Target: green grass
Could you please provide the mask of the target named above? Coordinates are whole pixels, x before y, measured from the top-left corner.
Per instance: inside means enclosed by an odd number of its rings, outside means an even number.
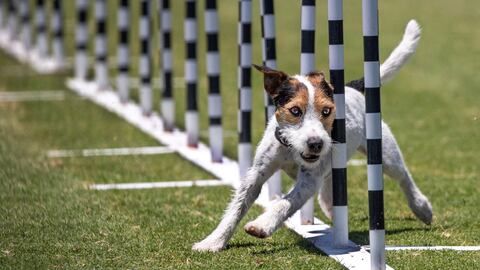
[[[212,178],[212,176],[176,155],[48,159],[44,152],[53,149],[80,149],[84,148],[149,146],[159,144],[110,113],[69,92],[65,101],[44,102],[0,103],[0,269],[131,268],[147,269],[208,268],[250,269],[255,267],[270,268],[341,269],[340,265],[314,249],[309,243],[284,228],[266,240],[257,240],[238,230],[227,250],[218,254],[201,254],[190,251],[191,245],[209,233],[217,223],[232,193],[227,187],[95,192],[85,189],[89,183],[164,181]],[[480,52],[480,12],[469,0],[426,2],[407,0],[403,1],[381,1],[380,6],[380,31],[381,55],[384,59],[399,40],[407,20],[415,17],[423,27],[423,36],[417,53],[396,79],[381,89],[383,116],[393,130],[418,185],[431,200],[435,215],[433,225],[426,226],[417,221],[409,210],[397,185],[387,178],[385,184],[385,209],[388,245],[480,245],[480,218],[477,214],[480,205],[479,164],[480,112],[478,91],[480,62],[475,58]],[[219,1],[221,29],[223,120],[227,133],[225,149],[228,156],[236,157],[237,137],[230,134],[236,131],[237,90],[236,85],[236,40],[237,2]],[[387,263],[397,269],[476,269],[480,263],[480,252],[424,251],[387,252]],[[299,69],[299,1],[276,2],[279,68],[294,74]],[[62,90],[69,73],[51,76],[41,76],[0,53],[0,91],[39,90]],[[350,238],[360,244],[368,244],[368,216],[366,170],[362,167],[350,167],[349,172]],[[362,73],[361,1],[345,4],[345,56],[347,80],[360,77]],[[174,61],[176,77],[183,77],[183,3],[172,0],[174,17]],[[328,66],[327,46],[326,1],[320,1],[317,14],[317,66],[326,71]],[[254,73],[253,140],[258,143],[263,131],[263,96],[260,76]],[[201,130],[207,130],[206,79],[201,76],[199,94]],[[67,38],[67,53],[72,55],[74,15],[70,1],[66,4]],[[176,84],[178,126],[183,127],[184,87]],[[259,37],[258,1],[253,1],[253,36]],[[110,46],[111,55],[115,55],[115,15],[113,11],[109,27],[112,39]],[[260,39],[254,38],[254,63],[261,63]],[[132,37],[131,55],[138,55],[137,39]],[[253,218],[262,211],[256,206],[243,222]],[[158,51],[154,51],[154,74],[158,74]],[[205,50],[203,34],[200,30],[199,53]],[[205,59],[199,59],[200,74],[204,74]],[[111,10],[116,10],[116,1],[108,0]],[[136,75],[136,63],[132,64],[131,76]],[[138,7],[135,7],[132,22],[138,17]],[[206,141],[209,135],[203,132],[201,138]],[[199,0],[199,15],[204,3]],[[159,98],[159,89],[155,89],[155,97]],[[317,209],[316,215],[324,217]],[[154,43],[158,40],[155,32]]]

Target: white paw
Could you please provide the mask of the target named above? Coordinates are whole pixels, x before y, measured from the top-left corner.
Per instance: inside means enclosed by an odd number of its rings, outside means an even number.
[[[252,222],[248,222],[244,227],[245,232],[246,232],[249,234],[258,238],[265,238],[271,235],[261,226],[256,222],[254,221],[250,221]]]
[[[217,240],[212,240],[208,238],[194,244],[192,248],[192,250],[203,252],[218,252],[224,249],[226,245],[223,241]]]
[[[416,216],[423,222],[428,225],[432,224],[433,212],[432,207],[430,203],[427,198],[423,194],[419,194],[413,201],[409,202],[410,207]]]

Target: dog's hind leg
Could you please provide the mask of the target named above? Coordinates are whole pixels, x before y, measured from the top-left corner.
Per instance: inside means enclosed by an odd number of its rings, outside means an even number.
[[[298,179],[293,189],[281,199],[274,202],[267,208],[265,212],[254,220],[246,224],[244,228],[247,233],[255,237],[264,238],[269,236],[279,228],[285,220],[298,210],[318,189],[320,180],[320,176],[317,169],[309,170],[303,168],[299,170]]]
[[[382,122],[382,143],[383,165],[384,173],[391,177],[393,179],[398,182],[406,197],[410,208],[419,219],[426,224],[431,224],[433,215],[432,207],[428,199],[420,190],[416,185],[413,178],[406,165],[399,147],[390,129],[386,124]],[[361,152],[366,153],[366,141],[359,149]]]
[[[264,183],[279,167],[276,159],[277,157],[278,143],[275,139],[273,144],[271,138],[264,137],[257,150],[253,165],[248,171],[246,175],[241,181],[240,185],[236,190],[234,195],[221,221],[215,230],[207,237],[203,240],[193,245],[193,250],[202,251],[210,251],[215,252],[224,249],[234,232],[236,227],[260,193],[261,188]]]

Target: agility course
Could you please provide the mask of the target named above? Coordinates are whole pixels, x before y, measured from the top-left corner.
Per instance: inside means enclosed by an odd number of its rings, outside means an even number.
[[[145,23],[152,14],[157,14],[155,9],[151,8],[146,8],[149,1],[142,1],[142,5],[140,14],[144,17],[140,19],[138,35],[144,39],[140,38],[140,55],[138,59],[139,66],[138,73],[140,85],[139,90],[138,103],[129,102],[119,97],[127,97],[126,92],[120,92],[120,89],[114,84],[115,80],[122,81],[121,76],[121,72],[129,72],[125,68],[125,63],[129,63],[129,60],[125,60],[123,68],[118,65],[119,72],[116,78],[109,79],[107,69],[109,56],[106,52],[111,50],[107,50],[107,30],[106,21],[112,21],[105,18],[105,14],[109,14],[105,1],[99,1],[94,7],[96,28],[95,37],[92,37],[92,31],[85,32],[90,39],[95,39],[94,54],[95,63],[94,67],[86,64],[89,57],[85,49],[86,45],[79,44],[78,41],[81,40],[82,30],[78,30],[76,51],[75,70],[80,66],[82,55],[82,48],[84,49],[83,54],[84,62],[83,60],[84,76],[75,76],[74,79],[68,81],[68,86],[88,98],[116,113],[160,141],[170,149],[180,154],[184,157],[192,161],[208,171],[220,180],[228,184],[235,185],[235,181],[239,181],[239,177],[242,173],[242,164],[248,164],[243,166],[248,166],[250,159],[252,148],[251,128],[249,118],[251,118],[252,104],[248,101],[252,99],[252,87],[250,69],[251,59],[252,57],[250,53],[252,49],[248,41],[253,39],[247,35],[253,31],[247,29],[251,26],[252,14],[249,10],[255,4],[248,1],[243,1],[239,3],[240,10],[242,10],[238,28],[245,31],[239,37],[238,43],[240,54],[238,55],[239,73],[238,85],[239,99],[239,118],[241,123],[238,127],[239,137],[239,142],[238,151],[239,157],[243,152],[244,157],[239,159],[238,164],[231,159],[224,157],[221,163],[214,159],[222,152],[221,144],[217,145],[217,154],[214,153],[214,149],[198,142],[200,133],[198,121],[197,105],[197,80],[202,77],[206,77],[206,73],[200,74],[197,70],[195,47],[197,33],[189,33],[195,23],[194,8],[192,6],[193,1],[187,1],[185,4],[185,15],[187,15],[185,21],[185,39],[187,42],[186,48],[185,75],[185,89],[187,90],[186,103],[185,125],[186,133],[180,132],[177,128],[172,132],[164,132],[163,126],[168,120],[158,117],[158,113],[154,112],[160,110],[156,106],[161,102],[153,99],[151,78],[153,73],[150,68],[152,64],[150,62],[152,57],[147,56],[151,53],[150,43],[144,40],[154,31],[168,31],[168,27],[160,23],[161,27],[155,28],[151,28],[151,23]],[[209,122],[213,124],[209,127],[210,131],[216,130],[218,133],[221,122],[218,118],[221,113],[220,108],[214,108],[220,98],[219,93],[218,89],[214,90],[208,101],[212,100],[211,105],[208,106],[210,119]],[[209,54],[207,57],[208,80],[212,85],[219,84],[220,77],[218,65],[212,64],[215,60],[219,61],[214,52],[215,45],[212,45],[208,50]],[[305,238],[314,237],[316,234],[308,234],[312,231],[324,229],[328,227],[308,227],[309,225],[300,225],[301,222],[299,217],[293,217],[296,218],[294,225],[288,225],[294,227],[303,228],[296,231],[303,230]],[[264,193],[262,199],[267,199],[280,190],[279,185],[270,184]],[[303,18],[310,16],[306,14],[302,19],[302,35],[305,33],[314,40],[312,36],[312,21],[303,23]],[[315,14],[314,1],[304,1],[304,5],[301,10],[307,14]],[[378,67],[378,44],[376,44],[377,53],[366,51],[365,61],[370,62],[377,62]],[[205,24],[206,36],[209,43],[213,38],[207,36],[216,30],[213,22],[209,25]],[[331,58],[337,57],[337,65],[331,66],[330,70],[343,70],[343,64],[339,64],[341,57],[339,52],[336,57],[332,52]],[[342,17],[337,14],[328,15],[332,25],[337,23],[337,27],[328,27],[338,31],[338,20]],[[157,5],[159,15],[168,12],[169,6],[164,1],[163,5]],[[313,45],[302,45],[301,46],[303,54],[313,54]],[[262,2],[263,10],[262,14],[265,20],[270,20],[264,15],[269,14],[268,1]],[[330,50],[338,52],[332,45],[339,45],[340,37],[335,38],[330,38]],[[266,64],[268,60],[275,60],[267,54],[268,42],[265,41],[264,48],[264,60]],[[265,40],[269,37],[274,39],[275,35],[267,35],[267,25],[264,21],[263,30]],[[212,13],[214,9],[210,1],[206,1],[206,10],[210,9],[210,13],[206,11],[205,15]],[[303,212],[311,216],[310,220],[313,220],[313,209],[306,207]],[[346,196],[338,200],[342,202],[335,206],[346,207]],[[122,15],[118,17],[119,34],[122,30],[120,25],[127,25],[120,20],[120,18],[126,17]],[[346,168],[346,160],[342,163],[339,162],[339,166],[334,168],[342,170]],[[382,164],[377,161],[370,163],[373,159],[369,158],[369,167]],[[79,18],[85,18],[85,23],[87,23],[88,16],[81,15],[80,8],[76,10],[79,12]],[[92,77],[87,76],[87,69],[95,70]],[[164,73],[162,81],[164,85],[167,84],[167,73]],[[365,32],[365,36],[371,37],[379,33]],[[373,83],[371,88],[375,88],[374,91],[379,91],[379,86]],[[119,47],[118,58],[119,63],[122,54]],[[346,188],[341,186],[337,188],[346,193]],[[369,186],[376,186],[378,191],[379,184],[369,184]],[[172,61],[162,64],[172,66]],[[202,186],[200,181],[192,185]],[[346,209],[338,211],[346,215]],[[332,82],[338,84],[338,81],[333,80],[333,76],[331,74]],[[340,229],[343,233],[348,232],[348,229]],[[347,224],[346,222],[338,221],[343,225]],[[335,96],[336,101],[342,97]],[[271,9],[271,15],[273,15],[273,5]],[[135,35],[121,34],[131,37]],[[373,133],[378,135],[378,131],[372,131]],[[164,43],[165,48],[171,47]],[[169,94],[162,92],[168,98]],[[383,229],[382,226],[373,229]],[[304,220],[309,218],[302,215]],[[383,217],[376,216],[383,221]],[[79,71],[74,74],[83,74]],[[82,1],[76,3],[80,6]],[[378,139],[378,137],[372,137],[371,139]],[[266,105],[269,105],[268,100],[266,100]],[[326,24],[325,18],[322,24]],[[369,22],[375,23],[375,19]],[[170,34],[175,35],[174,30]],[[376,38],[364,38],[368,40]],[[130,59],[133,63],[136,59]],[[209,90],[216,87],[208,87]],[[346,178],[346,172],[342,175]],[[378,224],[375,221],[370,224]],[[79,25],[80,25],[82,20],[79,19]],[[215,136],[209,135],[210,139]],[[123,14],[129,12],[124,10]],[[308,36],[307,38],[301,40],[309,40]],[[162,106],[161,112],[165,109]],[[313,7],[313,11],[308,11]],[[380,111],[373,111],[372,112],[377,113]],[[370,58],[372,55],[377,57]],[[333,224],[336,226],[335,219]],[[330,1],[334,3],[339,1]],[[331,12],[334,13],[334,7]],[[212,22],[216,19],[210,19]],[[83,32],[87,27],[85,25]],[[220,42],[220,48],[223,43]],[[368,77],[366,73],[366,82]],[[274,193],[270,190],[276,190]],[[221,38],[222,32],[219,33]],[[323,46],[327,47],[328,43]],[[367,25],[366,29],[370,29]],[[340,156],[339,160],[343,160]],[[119,8],[119,13],[122,12]],[[207,20],[207,15],[204,19]],[[136,41],[136,38],[131,39]],[[370,46],[375,48],[375,45]],[[125,78],[125,73],[122,77]],[[372,244],[372,249],[375,248]],[[216,36],[214,34],[209,36]],[[205,180],[207,182],[212,180]],[[199,56],[204,54],[198,54]],[[379,256],[385,256],[380,254]],[[89,80],[84,79],[89,78]]]

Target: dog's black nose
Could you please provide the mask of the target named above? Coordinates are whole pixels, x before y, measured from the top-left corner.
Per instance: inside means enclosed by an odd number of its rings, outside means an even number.
[[[307,141],[307,145],[310,151],[316,153],[320,152],[323,146],[323,142],[320,137],[309,137]]]

